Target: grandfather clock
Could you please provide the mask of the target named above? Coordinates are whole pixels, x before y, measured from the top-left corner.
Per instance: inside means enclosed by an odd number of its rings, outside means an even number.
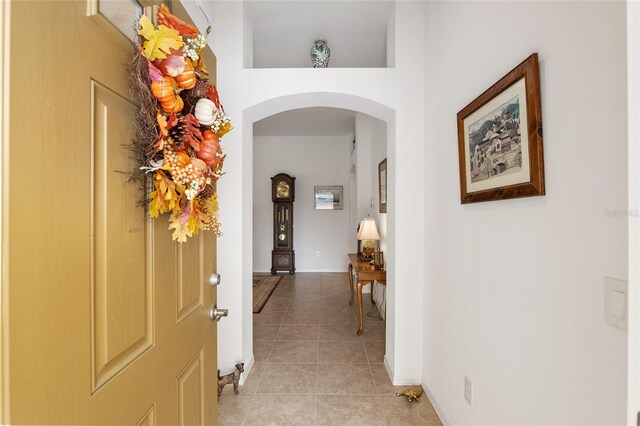
[[[273,239],[272,262],[271,273],[275,274],[279,271],[287,271],[293,275],[295,271],[295,253],[293,249],[293,206],[295,195],[295,178],[282,173],[271,178],[272,182],[272,200],[274,204],[273,231]]]

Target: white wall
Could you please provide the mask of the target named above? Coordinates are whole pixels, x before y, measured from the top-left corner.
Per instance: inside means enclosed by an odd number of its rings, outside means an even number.
[[[428,2],[425,7],[425,234],[424,345],[423,384],[449,424],[621,424],[626,422],[626,332],[606,324],[603,319],[604,276],[627,279],[627,188],[625,2]],[[547,196],[533,198],[460,205],[456,113],[534,51],[539,53]],[[474,382],[474,406],[469,408],[463,397],[465,374]],[[606,216],[606,212],[617,210],[621,214]]]
[[[389,172],[389,185],[398,189],[389,195],[388,231],[391,237],[388,242],[389,250],[396,256],[387,258],[388,285],[387,344],[386,362],[396,383],[413,382],[421,377],[422,325],[415,321],[415,313],[422,310],[422,283],[420,275],[415,273],[415,267],[423,258],[424,244],[416,235],[422,234],[424,205],[422,191],[415,191],[415,181],[423,181],[424,137],[424,105],[422,97],[415,95],[423,93],[423,4],[419,2],[395,2],[395,68],[363,69],[336,68],[320,69],[244,69],[243,6],[241,2],[223,1],[204,3],[213,21],[214,33],[212,37],[213,48],[218,58],[218,83],[221,99],[236,128],[223,140],[226,149],[225,174],[219,185],[220,209],[224,235],[218,242],[219,270],[226,282],[218,289],[218,306],[230,309],[230,316],[219,324],[219,368],[230,368],[242,358],[249,369],[252,358],[251,276],[252,268],[253,122],[286,109],[315,106],[341,107],[366,113],[388,121],[387,133]],[[395,303],[403,308],[393,313]]]
[[[380,236],[379,247],[383,252],[387,252],[387,213],[380,213],[379,204],[380,204],[379,193],[379,178],[378,180],[379,163],[387,157],[386,128],[385,123],[380,120],[374,119],[372,123],[373,127],[372,140],[371,163],[369,165],[371,172],[371,184],[373,204],[371,211],[371,216],[375,219]]]
[[[355,121],[355,130],[356,146],[355,155],[356,159],[357,191],[357,215],[358,221],[363,218],[369,215],[374,211],[372,206],[374,189],[372,179],[372,171],[371,166],[372,162],[373,140],[373,122],[377,119],[365,114],[357,113]]]
[[[379,197],[378,180],[379,163],[387,157],[387,147],[385,135],[385,123],[379,120],[374,119],[373,123],[373,134],[371,160],[370,168],[371,172],[371,177],[372,197],[374,201],[371,216],[375,219],[380,236],[379,247],[386,257],[388,253],[387,234],[387,213],[380,213],[379,206],[380,201]],[[374,298],[379,309],[382,315],[385,316],[387,307],[386,286],[376,284],[374,291]]]
[[[370,216],[374,219],[381,238],[378,244],[379,249],[383,251],[385,256],[389,255],[387,240],[387,213],[379,213],[378,172],[378,164],[387,157],[386,124],[382,121],[365,114],[357,113],[356,118],[356,141],[355,162],[357,174],[357,215],[358,221],[365,217]],[[374,298],[384,316],[386,312],[386,287],[375,286],[378,288],[374,292]],[[364,286],[363,293],[371,292],[371,286]]]
[[[628,66],[627,70],[628,110],[628,146],[629,186],[628,190],[629,204],[629,260],[629,273],[628,298],[629,310],[628,367],[627,424],[633,424],[637,422],[637,416],[640,409],[640,299],[639,294],[640,272],[640,225],[638,221],[640,208],[640,68],[640,2],[627,2],[627,54]]]
[[[349,224],[350,198],[349,189],[349,155],[351,150],[352,136],[329,136],[261,137],[255,136],[254,140],[253,203],[253,268],[254,272],[268,272],[271,267],[271,252],[273,248],[273,203],[271,197],[271,178],[279,173],[286,173],[296,178],[295,185],[294,220],[294,246],[297,272],[345,272],[348,264],[347,256],[350,241]],[[314,185],[336,185],[343,186],[343,210],[314,210]],[[320,252],[320,256],[316,257],[316,252]]]

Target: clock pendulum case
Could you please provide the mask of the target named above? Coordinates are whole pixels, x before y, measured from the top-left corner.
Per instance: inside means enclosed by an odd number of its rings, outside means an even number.
[[[274,205],[273,228],[273,239],[272,262],[271,273],[275,274],[279,271],[287,271],[293,275],[295,271],[295,253],[293,249],[293,205],[295,197],[295,177],[282,173],[271,178],[272,182],[272,200]]]

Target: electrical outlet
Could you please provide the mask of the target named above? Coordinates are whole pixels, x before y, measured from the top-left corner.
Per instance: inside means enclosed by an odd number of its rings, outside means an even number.
[[[316,251],[316,257],[320,257],[320,252],[318,251]]]
[[[464,395],[465,400],[467,401],[470,406],[472,406],[473,389],[473,385],[469,378],[465,376]]]

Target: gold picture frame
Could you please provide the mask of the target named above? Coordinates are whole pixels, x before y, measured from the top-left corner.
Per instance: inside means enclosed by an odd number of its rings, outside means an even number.
[[[343,210],[343,186],[314,186],[314,206],[315,210]]]

